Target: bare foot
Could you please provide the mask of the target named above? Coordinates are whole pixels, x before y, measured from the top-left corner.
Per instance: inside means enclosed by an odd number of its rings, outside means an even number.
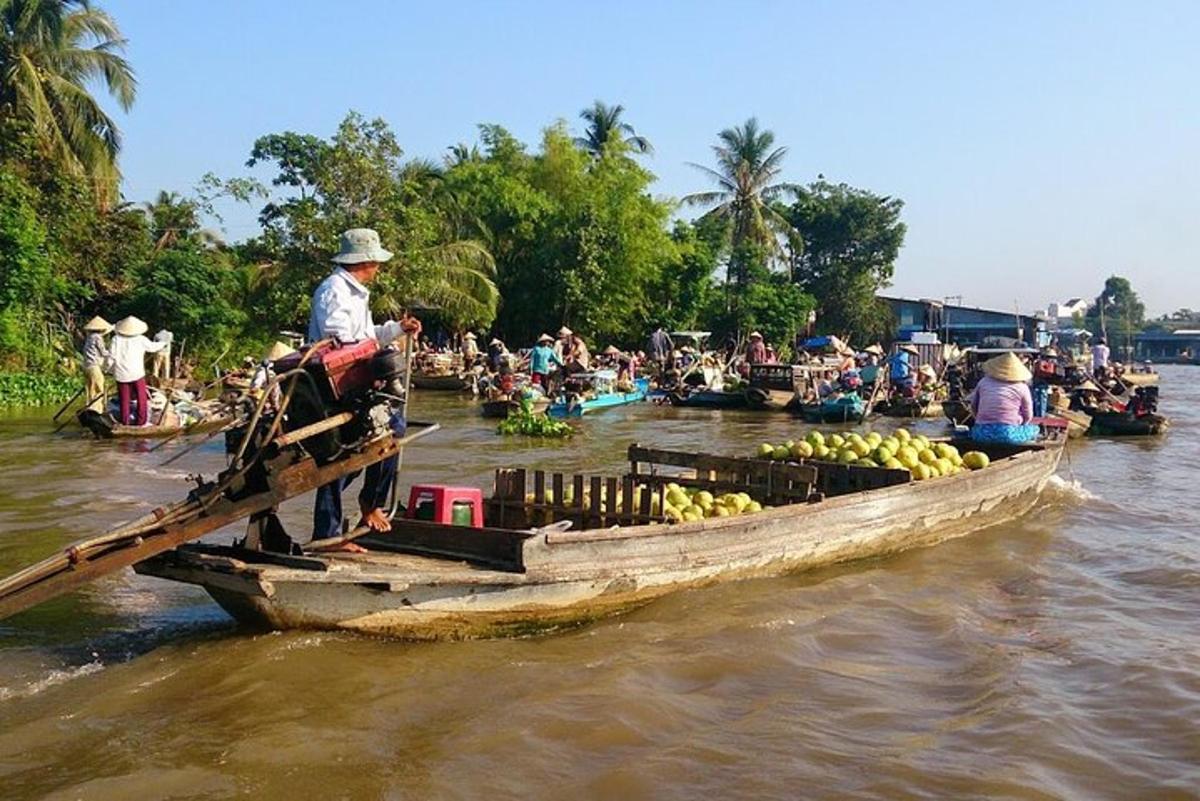
[[[389,519],[382,509],[375,508],[368,510],[364,510],[362,519],[359,525],[366,525],[374,531],[383,532],[390,531],[391,527]]]
[[[332,552],[355,553],[368,553],[369,550],[351,541],[331,545],[315,549],[316,552]]]

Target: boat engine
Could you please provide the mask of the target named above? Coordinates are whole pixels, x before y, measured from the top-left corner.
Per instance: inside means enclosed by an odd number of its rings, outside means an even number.
[[[404,354],[392,348],[381,349],[375,340],[365,340],[357,343],[328,343],[313,349],[307,348],[274,362],[271,370],[279,377],[282,398],[290,396],[277,430],[290,433],[349,412],[348,421],[306,437],[296,444],[321,464],[328,463],[345,451],[389,432],[402,433],[405,392],[403,378],[406,367]],[[255,431],[238,430],[238,436],[227,438],[227,449],[235,454],[244,436],[250,436],[252,447],[266,445],[261,441],[279,413],[273,410],[262,416]]]

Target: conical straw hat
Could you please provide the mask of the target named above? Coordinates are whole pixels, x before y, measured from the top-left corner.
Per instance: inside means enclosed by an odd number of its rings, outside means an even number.
[[[277,341],[264,352],[263,360],[273,362],[282,358],[294,352],[294,348],[280,341]]]
[[[108,333],[113,330],[113,325],[103,318],[99,316],[95,316],[82,328],[86,332]]]
[[[116,333],[123,336],[135,336],[144,335],[148,330],[148,325],[144,322],[135,316],[128,316],[117,323],[115,327]]]
[[[984,362],[983,369],[985,374],[997,380],[1009,382],[1028,382],[1033,377],[1029,370],[1014,353],[1008,352]]]

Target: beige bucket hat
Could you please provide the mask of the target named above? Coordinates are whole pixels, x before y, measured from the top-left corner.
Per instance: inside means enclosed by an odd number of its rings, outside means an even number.
[[[382,247],[378,233],[374,229],[364,228],[346,230],[341,236],[339,253],[332,258],[332,262],[339,264],[358,264],[368,262],[387,262],[395,255]]]
[[[115,326],[115,331],[118,335],[134,337],[135,336],[144,335],[148,330],[148,325],[144,322],[135,316],[129,316],[119,321]]]
[[[985,374],[997,380],[1016,383],[1027,382],[1032,379],[1032,374],[1015,354],[1008,352],[987,360],[983,365],[983,370]]]
[[[82,331],[89,332],[93,332],[107,334],[113,330],[113,325],[103,318],[99,316],[95,316],[85,324]]]
[[[283,358],[291,353],[296,352],[294,348],[280,341],[277,341],[264,352],[263,360],[272,362]]]

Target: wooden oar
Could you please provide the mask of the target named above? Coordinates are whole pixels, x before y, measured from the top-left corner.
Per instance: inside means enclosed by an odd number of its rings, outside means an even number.
[[[68,419],[59,424],[52,433],[56,434],[60,432],[71,423],[71,419],[69,417]],[[103,396],[97,396],[86,399],[84,406],[85,409],[89,407],[94,401],[102,399]],[[78,392],[75,397],[78,397]]]
[[[81,386],[71,397],[55,414],[52,419],[52,422],[56,422],[59,418],[73,403],[84,391],[85,387]]]

